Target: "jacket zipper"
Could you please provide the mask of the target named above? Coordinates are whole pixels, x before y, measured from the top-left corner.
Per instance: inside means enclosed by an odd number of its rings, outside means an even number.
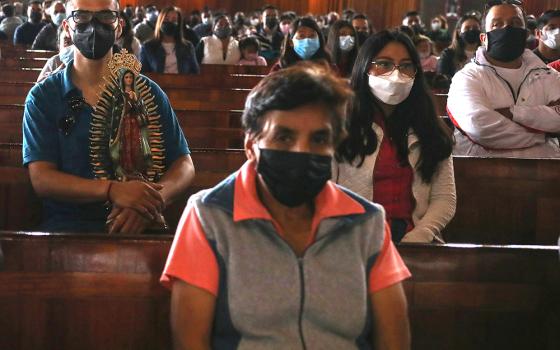
[[[480,63],[476,60],[474,60],[475,63],[480,66],[487,67],[493,70],[493,71],[497,77],[505,83],[508,87],[512,95],[514,101],[514,105],[516,105],[519,94],[523,85],[529,76],[534,72],[540,70],[546,70],[546,68],[534,68],[529,71],[521,82],[516,95],[511,84],[500,75],[498,73],[494,67],[489,65]]]
[[[298,318],[298,327],[300,339],[302,345],[302,349],[305,350],[307,349],[303,333],[303,312],[305,300],[305,286],[303,270],[303,260],[301,257],[297,257],[298,263],[300,282],[300,306]]]

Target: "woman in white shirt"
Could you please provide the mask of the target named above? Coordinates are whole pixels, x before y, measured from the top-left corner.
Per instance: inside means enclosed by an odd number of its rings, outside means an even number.
[[[183,39],[183,21],[180,10],[175,7],[166,7],[160,13],[157,20],[155,28],[155,37],[143,45],[140,52],[140,58],[142,65],[142,72],[172,73],[187,74],[199,74],[199,67],[195,57],[194,46],[189,42]]]
[[[237,65],[241,58],[238,41],[232,37],[232,28],[230,20],[226,15],[221,15],[214,18],[213,35],[201,39],[196,49],[196,56],[200,64],[212,64]]]

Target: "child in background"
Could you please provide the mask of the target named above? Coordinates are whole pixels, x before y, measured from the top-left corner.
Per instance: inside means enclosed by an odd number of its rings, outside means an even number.
[[[422,68],[424,72],[435,72],[437,68],[437,57],[432,54],[432,43],[429,37],[422,35],[414,36],[414,40],[413,40],[421,60]]]
[[[247,37],[240,40],[239,43],[239,49],[241,52],[241,58],[238,65],[257,66],[267,66],[267,63],[264,57],[258,55],[260,45],[258,41],[255,37]]]

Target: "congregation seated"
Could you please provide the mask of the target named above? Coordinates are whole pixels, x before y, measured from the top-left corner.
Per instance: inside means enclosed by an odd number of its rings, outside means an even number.
[[[166,226],[161,212],[186,190],[195,173],[186,140],[165,94],[155,83],[139,74],[139,67],[134,59],[116,56],[110,76],[104,76],[109,60],[113,59],[112,48],[121,31],[121,24],[118,17],[118,0],[96,1],[74,0],[66,4],[72,16],[66,20],[65,29],[75,45],[74,58],[65,68],[32,88],[26,101],[23,124],[23,163],[28,168],[31,182],[37,194],[44,199],[44,213],[41,228],[48,232],[106,232],[107,228],[112,232],[140,233],[151,225]],[[108,81],[117,81],[115,85],[107,84],[101,93],[98,88]],[[101,18],[104,23],[101,30],[96,18]],[[100,104],[97,97],[101,95],[105,96]],[[89,35],[96,36],[96,41],[90,40]],[[112,118],[108,125],[104,118]]]
[[[142,68],[142,72],[173,73],[188,74],[199,74],[199,66],[195,56],[194,46],[183,38],[183,31],[181,30],[183,23],[181,12],[178,8],[172,7],[165,7],[159,14],[155,28],[155,35],[153,39],[143,44],[140,53]]]
[[[234,65],[238,64],[241,58],[241,54],[239,48],[239,41],[232,36],[232,27],[230,19],[227,15],[219,15],[214,18],[212,33],[212,35],[202,37],[196,48],[196,58],[200,64],[209,64],[214,65],[218,64],[227,65]]]
[[[146,13],[145,18],[143,18],[141,22],[136,25],[133,30],[135,35],[142,44],[154,38],[155,34],[155,30],[156,22],[158,21],[159,13],[155,6],[148,6],[146,9]]]
[[[58,47],[57,43],[59,37],[58,33],[65,18],[66,20],[66,10],[62,1],[55,1],[45,11],[49,16],[51,20],[43,27],[37,35],[31,47],[32,50],[45,50],[56,51]]]
[[[24,23],[17,27],[14,33],[13,41],[15,45],[22,45],[31,46],[41,29],[47,24],[42,21],[43,15],[42,2],[38,1],[31,1],[28,6],[28,21]]]
[[[375,33],[375,31],[369,19],[366,15],[361,13],[357,13],[352,16],[349,20],[354,28],[356,32],[357,38],[357,45],[360,46],[366,41],[369,36]]]
[[[474,56],[477,49],[481,44],[480,40],[481,26],[480,19],[473,15],[465,15],[460,18],[453,33],[451,46],[443,50],[437,64],[437,73],[441,75],[445,75],[451,78],[469,62]]]
[[[262,8],[261,22],[256,27],[255,37],[260,41],[260,55],[264,57],[269,62],[275,62],[278,58],[280,56],[284,34],[281,30],[278,9],[270,4]]]
[[[13,42],[14,35],[16,28],[20,26],[24,22],[20,18],[15,15],[15,7],[11,4],[6,4],[2,6],[2,12],[4,17],[0,24],[0,31],[4,34],[6,38]]]
[[[134,36],[132,24],[130,17],[121,11],[120,15],[123,22],[123,31],[121,37],[117,40],[117,44],[120,48],[125,49],[130,53],[132,53],[139,59],[141,59],[140,52],[141,48],[141,44],[139,40]]]
[[[435,72],[437,67],[438,58],[432,54],[433,50],[433,44],[429,37],[422,35],[418,35],[414,37],[414,43],[420,57],[421,61],[422,70],[425,72]]]
[[[433,52],[436,56],[440,55],[442,49],[449,46],[452,40],[451,35],[449,32],[448,23],[446,17],[443,15],[438,15],[431,19],[430,30],[426,34],[434,44]]]
[[[391,228],[393,242],[443,242],[441,232],[453,217],[456,205],[455,187],[452,157],[452,141],[449,131],[435,112],[434,106],[427,90],[419,57],[411,40],[404,34],[398,31],[381,31],[366,40],[357,58],[351,85],[356,95],[349,113],[348,130],[349,135],[341,144],[338,150],[338,162],[334,176],[336,182],[370,200],[383,205]]]
[[[193,27],[193,30],[197,36],[201,39],[205,37],[213,35],[213,27],[214,21],[212,13],[210,10],[206,9],[200,14],[201,23],[199,23]]]
[[[340,20],[333,23],[330,28],[326,45],[326,49],[330,56],[331,60],[331,64],[337,67],[339,74],[343,77],[350,77],[360,47],[358,41],[357,34],[353,26],[347,21]]]
[[[40,82],[53,73],[65,68],[74,57],[74,48],[70,34],[64,29],[64,24],[61,24],[58,31],[58,37],[57,48],[56,50],[58,53],[49,58],[42,69],[37,79],[37,82]]]
[[[260,44],[258,40],[254,37],[247,37],[239,40],[239,49],[241,54],[241,58],[238,63],[239,65],[258,66],[267,66],[267,62],[265,58],[259,55]]]
[[[292,23],[291,35],[285,38],[282,53],[277,63],[271,68],[271,73],[291,66],[301,61],[306,61],[319,62],[323,64],[330,64],[330,57],[326,50],[325,41],[320,29],[314,19],[310,17],[302,17]]]
[[[546,65],[560,59],[560,10],[550,10],[545,12],[537,19],[536,37],[538,40],[538,46],[533,51]]]
[[[522,9],[516,5],[506,4],[491,6],[486,15],[484,45],[477,50],[475,59],[454,76],[448,96],[448,112],[457,129],[455,133],[456,143],[454,154],[461,155],[499,157],[529,157],[556,158],[560,157],[560,149],[557,138],[550,134],[560,133],[560,76],[549,68],[535,55],[524,47],[527,33]]]

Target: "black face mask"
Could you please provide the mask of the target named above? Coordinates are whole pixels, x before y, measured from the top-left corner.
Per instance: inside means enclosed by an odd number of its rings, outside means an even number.
[[[417,25],[413,25],[412,28],[413,32],[417,35],[423,35],[424,33],[424,31],[421,25],[415,24]]]
[[[480,35],[481,31],[476,29],[472,29],[474,30],[468,30],[460,34],[460,37],[465,43],[470,44],[479,44],[480,42]]]
[[[527,34],[526,29],[507,26],[508,27],[493,30],[487,33],[487,40],[488,44],[487,48],[487,52],[490,57],[499,61],[506,62],[510,62],[520,57],[524,53]]]
[[[331,165],[332,157],[308,153],[304,153],[264,149],[260,149],[260,156],[257,167],[257,172],[261,175],[269,190],[276,200],[287,207],[296,207],[313,200],[321,191],[324,187],[326,183],[331,177]]]
[[[220,39],[224,39],[230,37],[232,33],[232,31],[231,27],[227,26],[229,27],[220,28],[215,30],[214,34]]]
[[[42,18],[42,14],[41,12],[33,11],[30,14],[29,18],[32,23],[38,23],[40,22]]]
[[[273,29],[278,25],[278,21],[277,18],[266,18],[265,24],[267,28],[272,29]]]
[[[74,31],[73,42],[82,55],[89,59],[96,60],[103,58],[110,50],[115,42],[115,30],[113,26],[101,24],[94,19],[88,24],[79,24]]]
[[[370,36],[369,33],[361,31],[360,31],[358,32],[357,33],[357,37],[359,45],[362,45],[369,37]]]
[[[175,37],[177,35],[179,28],[177,24],[173,22],[163,22],[161,27],[161,31],[164,35],[171,36]]]

